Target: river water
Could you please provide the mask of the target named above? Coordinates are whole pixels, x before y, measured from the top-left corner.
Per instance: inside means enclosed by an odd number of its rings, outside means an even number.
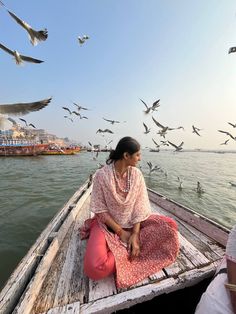
[[[90,152],[82,152],[77,155],[67,156],[10,157],[0,159],[0,289],[17,264],[52,218],[63,206],[73,194],[88,177],[92,173],[97,169],[99,163],[104,164],[108,153],[100,153],[96,161]],[[172,199],[197,211],[230,228],[236,223],[236,187],[230,185],[229,182],[236,182],[236,153],[190,152],[173,153],[169,151],[153,152],[143,151],[140,164],[146,181],[147,186]],[[160,167],[161,171],[154,172],[149,175],[148,161]],[[202,194],[196,193],[197,181],[199,181],[204,191]],[[180,179],[182,183],[182,189],[178,189]]]

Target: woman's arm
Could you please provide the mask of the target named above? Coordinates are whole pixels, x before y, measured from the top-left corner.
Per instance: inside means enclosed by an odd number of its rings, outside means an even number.
[[[131,251],[131,256],[134,257],[139,256],[140,252],[140,243],[139,238],[140,226],[140,222],[133,224],[133,228],[132,233],[129,239],[129,247]]]
[[[98,218],[99,219],[114,231],[120,238],[123,242],[128,243],[131,233],[125,230],[118,224],[115,221],[111,216],[109,213],[99,213],[101,214],[97,214]]]

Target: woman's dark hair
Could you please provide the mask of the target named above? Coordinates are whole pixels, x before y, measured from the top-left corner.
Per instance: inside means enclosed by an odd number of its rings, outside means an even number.
[[[111,164],[114,161],[119,160],[123,158],[123,154],[126,152],[131,155],[139,151],[140,149],[140,145],[134,138],[130,137],[126,136],[128,137],[123,137],[118,143],[115,149],[116,150],[111,150],[110,154],[107,160],[106,161],[107,164]]]

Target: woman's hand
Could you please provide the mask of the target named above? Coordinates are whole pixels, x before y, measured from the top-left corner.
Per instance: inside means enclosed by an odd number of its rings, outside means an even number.
[[[132,233],[129,239],[129,249],[131,253],[131,257],[135,257],[139,256],[140,252],[140,247],[139,234],[137,233]]]
[[[131,232],[124,230],[122,230],[120,237],[121,241],[128,244],[129,243],[130,235],[131,237]]]

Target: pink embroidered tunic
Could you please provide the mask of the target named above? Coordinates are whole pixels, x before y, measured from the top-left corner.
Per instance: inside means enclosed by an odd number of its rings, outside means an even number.
[[[174,262],[178,254],[179,246],[176,222],[170,218],[162,216],[152,213],[145,183],[142,173],[137,167],[129,167],[130,190],[126,192],[121,188],[127,186],[127,172],[123,178],[119,178],[114,173],[113,164],[105,166],[97,171],[94,178],[90,207],[99,223],[100,227],[104,233],[108,247],[112,252],[115,258],[116,270],[116,283],[118,288],[125,288],[135,284]],[[140,242],[141,252],[139,256],[131,259],[125,243],[123,243],[117,235],[110,231],[104,223],[102,217],[101,213],[110,215],[118,224],[124,228],[132,228],[134,224],[140,222]],[[89,227],[89,220],[86,225]]]

